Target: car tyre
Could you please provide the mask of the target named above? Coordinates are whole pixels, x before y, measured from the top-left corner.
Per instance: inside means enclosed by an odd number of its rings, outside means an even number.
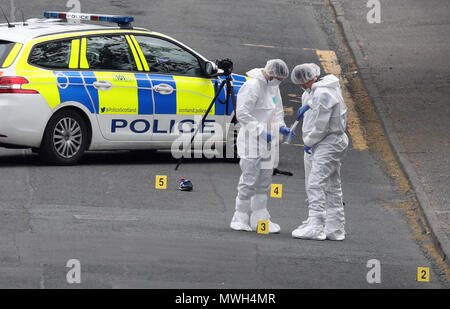
[[[62,110],[53,116],[48,123],[44,134],[39,153],[42,159],[46,162],[53,165],[74,165],[81,159],[87,147],[88,141],[88,129],[85,121],[81,115],[77,112],[72,110]]]

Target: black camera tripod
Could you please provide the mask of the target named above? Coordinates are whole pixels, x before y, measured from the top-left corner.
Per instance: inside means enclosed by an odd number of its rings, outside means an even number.
[[[221,104],[226,104],[225,113],[227,113],[229,108],[229,102],[230,96],[233,107],[234,113],[236,112],[236,99],[233,86],[231,73],[232,75],[233,63],[228,59],[218,61],[217,66],[224,71],[223,75],[226,77],[221,83],[217,90],[217,80],[215,86],[216,89],[215,96],[212,101],[202,118],[201,122],[197,127],[195,131],[187,148],[186,149],[190,149],[195,137],[201,128],[203,128],[204,122],[217,100]],[[218,98],[221,92],[226,85],[226,95],[225,102],[220,101]],[[174,170],[177,170],[183,161],[184,157],[184,149],[183,153],[176,166]],[[236,123],[236,115],[234,115],[232,119],[232,123]]]
[[[232,119],[231,123],[237,123],[236,114],[236,99],[235,95],[231,76],[233,68],[233,63],[228,59],[224,59],[217,62],[218,67],[224,71],[223,75],[227,77],[221,82],[221,84],[217,90],[217,80],[215,86],[216,91],[215,96],[211,102],[207,110],[203,116],[200,124],[197,128],[192,137],[187,149],[190,149],[193,142],[200,128],[203,128],[204,122],[209,113],[217,100],[221,104],[227,104],[225,109],[227,114],[229,107],[229,102],[230,96],[233,107],[235,113]],[[293,173],[287,171],[283,171],[276,168],[273,169],[273,175],[279,174],[289,176],[293,176]],[[225,102],[220,101],[218,98],[221,92],[226,85],[226,97]],[[176,166],[174,170],[177,170],[183,161],[184,157],[184,151]]]

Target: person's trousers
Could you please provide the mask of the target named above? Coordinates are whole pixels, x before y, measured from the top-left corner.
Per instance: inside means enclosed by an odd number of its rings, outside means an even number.
[[[345,218],[343,200],[343,194],[341,184],[341,166],[348,144],[348,138],[346,134],[338,135],[333,134],[314,146],[312,150],[312,154],[305,153],[304,157],[305,173],[305,182],[309,208],[309,217],[315,219],[315,221],[325,225],[325,228],[328,232],[343,231],[345,224]]]
[[[258,214],[258,220],[267,220],[271,218],[267,210],[267,202],[272,180],[273,169],[265,169],[261,168],[262,159],[260,158],[251,159],[241,158],[240,165],[242,172],[237,189],[238,193],[236,199],[236,211],[247,213],[251,211]]]

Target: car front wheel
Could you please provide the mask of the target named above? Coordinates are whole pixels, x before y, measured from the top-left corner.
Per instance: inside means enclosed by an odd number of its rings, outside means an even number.
[[[58,165],[72,165],[77,163],[83,155],[87,147],[87,141],[88,133],[86,123],[79,113],[71,110],[63,110],[63,111],[56,113],[50,120],[45,131],[40,151],[41,156],[47,163]]]

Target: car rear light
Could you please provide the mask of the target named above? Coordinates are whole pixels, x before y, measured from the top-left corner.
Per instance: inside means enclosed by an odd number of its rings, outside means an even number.
[[[35,90],[29,89],[22,89],[22,85],[27,84],[29,84],[29,82],[26,78],[22,77],[14,76],[6,76],[4,77],[0,77],[0,93],[15,93],[34,94],[38,94],[39,92]]]

